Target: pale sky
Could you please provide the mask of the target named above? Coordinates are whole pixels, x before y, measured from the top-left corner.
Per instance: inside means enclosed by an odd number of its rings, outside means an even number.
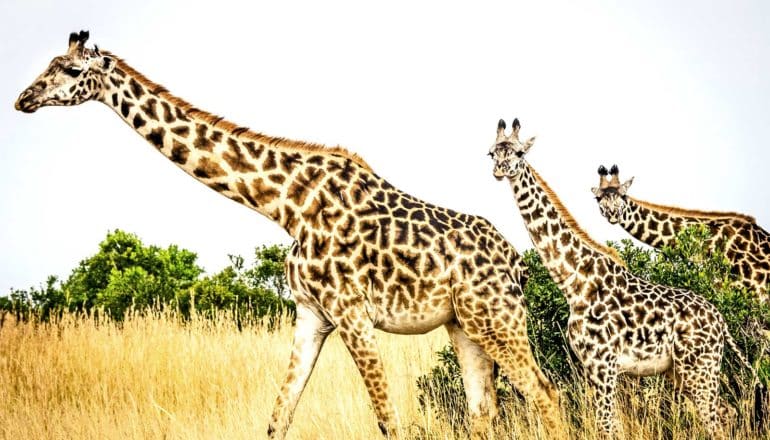
[[[213,273],[226,265],[228,252],[251,257],[255,245],[291,241],[288,235],[266,218],[219,195],[180,171],[102,104],[90,103],[70,108],[44,108],[29,116],[13,110],[15,98],[47,65],[52,57],[65,53],[69,32],[90,29],[91,41],[121,57],[152,80],[199,107],[268,134],[347,147],[361,155],[382,176],[402,190],[439,205],[489,218],[520,251],[532,247],[508,184],[494,180],[487,152],[494,139],[498,118],[522,120],[522,136],[538,136],[528,158],[587,231],[599,241],[627,238],[626,232],[602,219],[589,188],[597,184],[597,166],[618,163],[622,178],[636,177],[629,194],[649,201],[707,210],[739,211],[755,216],[762,227],[770,228],[770,153],[766,132],[770,118],[770,4],[766,2],[683,1],[607,2],[446,2],[309,2],[136,2],[3,0],[0,4],[0,254],[0,293],[41,283],[49,273],[66,277],[80,260],[94,253],[108,231],[117,228],[136,233],[147,243],[165,246],[174,243],[196,252],[206,270]]]

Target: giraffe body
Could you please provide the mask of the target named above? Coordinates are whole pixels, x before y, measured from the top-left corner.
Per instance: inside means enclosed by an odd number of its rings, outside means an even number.
[[[492,375],[492,363],[496,361],[517,388],[537,406],[550,433],[559,432],[558,392],[535,364],[528,342],[522,286],[527,274],[519,254],[487,220],[425,203],[397,189],[375,173],[361,158],[341,148],[331,148],[259,134],[196,108],[151,81],[112,54],[84,47],[88,33],[71,34],[67,54],[56,58],[15,103],[18,110],[30,113],[45,105],[74,105],[94,99],[107,105],[151,145],[188,174],[223,195],[258,212],[279,224],[295,239],[286,262],[287,281],[297,305],[297,323],[288,372],[276,402],[268,431],[270,438],[284,438],[296,406],[328,334],[337,328],[362,376],[383,433],[396,434],[397,421],[388,394],[387,384],[373,329],[404,334],[423,333],[444,325],[458,353],[475,434],[483,436],[497,412]]]
[[[494,175],[499,179],[507,177],[532,240],[550,274],[565,295],[570,309],[567,334],[571,348],[583,365],[586,376],[596,393],[598,422],[605,436],[617,434],[614,397],[618,375],[644,376],[663,373],[673,380],[677,389],[693,400],[701,419],[711,433],[717,436],[723,436],[719,414],[725,418],[731,409],[720,399],[718,391],[720,367],[725,343],[736,349],[723,317],[715,307],[703,298],[689,291],[651,283],[630,273],[613,250],[594,241],[579,226],[549,186],[523,158],[535,139],[522,143],[518,140],[519,122],[515,120],[513,135],[505,137],[503,120],[499,124],[497,141],[490,151],[495,163]]]
[[[702,224],[707,226],[712,236],[708,244],[711,251],[722,250],[730,263],[732,273],[736,276],[739,285],[755,292],[764,303],[770,300],[770,233],[759,226],[754,218],[740,213],[699,211],[655,204],[633,198],[627,195],[627,190],[633,182],[633,178],[621,184],[619,179],[617,166],[613,166],[609,172],[603,166],[599,168],[600,182],[599,187],[592,189],[602,214],[611,224],[619,224],[635,238],[655,248],[674,245],[677,234],[689,226]],[[611,175],[609,180],[604,177]]]

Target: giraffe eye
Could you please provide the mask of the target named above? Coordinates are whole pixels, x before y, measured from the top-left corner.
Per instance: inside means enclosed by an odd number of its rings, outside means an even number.
[[[68,67],[63,69],[63,72],[67,75],[74,78],[79,76],[82,72],[82,69],[80,69],[72,67]]]
[[[518,158],[519,158],[523,157],[524,153],[523,151],[518,151],[515,153]]]

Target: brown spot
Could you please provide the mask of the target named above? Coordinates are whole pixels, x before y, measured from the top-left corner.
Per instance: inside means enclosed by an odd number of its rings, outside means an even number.
[[[299,173],[293,182],[292,182],[287,191],[287,195],[296,205],[301,207],[305,202],[306,196],[323,174],[323,170],[315,167],[308,167],[304,173]]]
[[[241,149],[236,139],[228,138],[227,144],[231,148],[223,153],[223,157],[234,172],[239,172],[243,173],[256,171],[256,167],[252,163],[248,162],[246,158],[242,153]]]
[[[195,148],[210,152],[213,151],[214,145],[215,145],[207,136],[208,127],[204,124],[196,124],[196,134],[197,136],[193,144]]]
[[[147,117],[152,120],[158,120],[158,114],[157,116],[156,106],[157,100],[154,98],[148,98],[145,103],[145,104],[140,107]]]
[[[130,108],[134,105],[133,103],[124,99],[121,103],[120,109],[121,113],[121,114],[124,118],[128,118],[130,112]]]
[[[286,178],[284,175],[280,174],[272,174],[268,176],[269,180],[270,180],[275,183],[281,185],[285,182]]]
[[[175,121],[176,121],[176,117],[174,115],[170,105],[166,101],[162,101],[161,104],[163,111],[163,117],[165,122],[167,123],[171,123]]]
[[[252,187],[254,191],[254,196],[257,202],[260,206],[264,206],[270,203],[274,199],[280,195],[280,193],[277,189],[260,178],[253,180]]]
[[[285,173],[290,173],[296,164],[300,164],[302,162],[300,153],[290,153],[292,154],[282,152],[280,155],[280,161],[281,167]]]
[[[217,163],[212,161],[208,157],[203,157],[198,161],[198,166],[193,172],[195,176],[202,178],[206,178],[219,177],[227,174]]]
[[[264,145],[260,144],[259,147],[256,147],[254,142],[252,141],[248,141],[243,143],[243,144],[246,148],[248,153],[255,159],[259,159],[261,155],[264,150]]]
[[[132,77],[129,81],[129,85],[131,92],[136,99],[139,99],[144,94],[144,90],[142,86],[133,78]]]
[[[189,135],[190,131],[189,126],[185,125],[180,125],[182,126],[178,126],[171,128],[172,133],[173,133],[178,136],[185,138]]]
[[[229,190],[229,186],[227,183],[223,182],[211,182],[206,184],[212,189],[218,192],[228,191]]]
[[[267,156],[263,163],[263,170],[265,171],[269,171],[276,168],[277,166],[276,160],[275,157],[275,152],[271,150],[272,151],[268,151]]]
[[[147,134],[146,139],[157,148],[160,149],[163,147],[164,136],[165,134],[165,129],[162,127],[158,127],[153,129]]]
[[[189,148],[184,144],[174,139],[173,141],[171,153],[171,160],[177,163],[182,164],[186,163],[190,152]]]
[[[135,129],[138,129],[146,125],[146,121],[143,119],[139,113],[137,113],[134,117],[133,121],[133,125]]]
[[[287,204],[283,206],[282,218],[281,219],[281,224],[285,230],[289,231],[293,231],[296,227],[298,223],[298,219],[294,210]]]

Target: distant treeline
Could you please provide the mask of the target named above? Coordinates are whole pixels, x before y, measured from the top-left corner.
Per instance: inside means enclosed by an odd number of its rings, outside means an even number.
[[[295,305],[290,299],[284,272],[284,261],[289,247],[280,245],[263,246],[256,248],[252,264],[247,266],[244,257],[230,255],[230,265],[214,275],[204,275],[201,267],[196,264],[197,257],[195,253],[175,245],[164,248],[145,244],[134,234],[118,230],[107,234],[95,254],[81,261],[65,281],[50,275],[43,285],[26,289],[12,289],[7,297],[0,297],[0,314],[14,314],[17,320],[26,320],[32,316],[45,321],[67,312],[82,312],[102,314],[121,321],[128,311],[139,312],[171,308],[183,318],[189,318],[194,314],[201,316],[211,316],[218,311],[232,312],[239,319],[258,319],[280,313],[294,313]]]

